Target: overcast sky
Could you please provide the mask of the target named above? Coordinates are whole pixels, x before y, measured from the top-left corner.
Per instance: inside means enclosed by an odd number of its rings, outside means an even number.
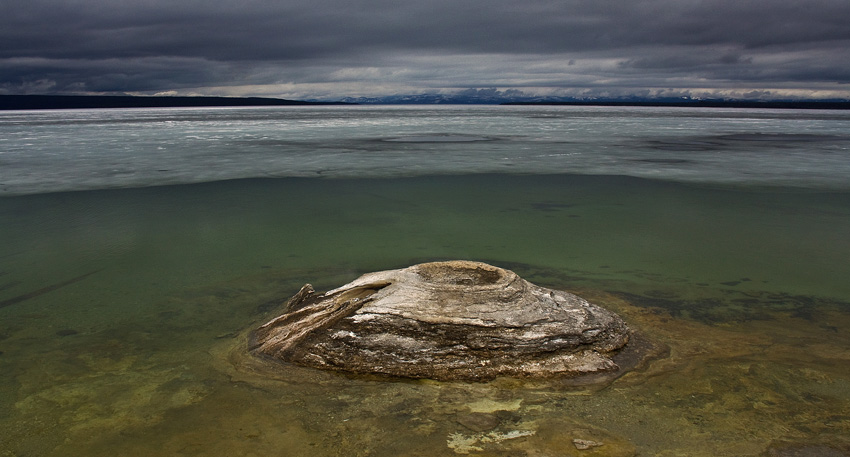
[[[850,97],[850,0],[234,0],[0,0],[0,94],[105,93],[271,96],[296,99],[450,92],[473,88],[492,88],[544,95],[716,95],[758,97]]]

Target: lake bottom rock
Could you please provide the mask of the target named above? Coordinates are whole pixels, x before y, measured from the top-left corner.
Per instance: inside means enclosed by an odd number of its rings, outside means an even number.
[[[534,285],[511,271],[483,263],[460,260],[419,264],[407,268],[369,273],[343,286],[324,293],[316,293],[308,283],[286,304],[284,313],[256,329],[250,334],[249,349],[256,356],[311,367],[357,373],[443,380],[485,381],[498,377],[542,377],[587,378],[592,382],[619,375],[637,359],[634,333],[619,316],[570,293]]]

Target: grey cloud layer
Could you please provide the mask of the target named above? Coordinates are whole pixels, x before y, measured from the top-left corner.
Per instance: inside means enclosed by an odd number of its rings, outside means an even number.
[[[659,0],[641,1],[451,0],[405,1],[325,0],[292,2],[207,0],[195,1],[11,0],[0,4],[0,91],[19,92],[47,86],[54,91],[149,91],[216,86],[297,84],[315,88],[324,83],[397,84],[412,88],[482,86],[540,87],[544,80],[551,87],[569,87],[593,79],[598,87],[644,85],[655,87],[712,85],[721,88],[758,85],[841,90],[850,80],[850,3],[846,0]],[[543,73],[534,68],[572,60],[570,71]],[[504,70],[493,72],[499,62]]]

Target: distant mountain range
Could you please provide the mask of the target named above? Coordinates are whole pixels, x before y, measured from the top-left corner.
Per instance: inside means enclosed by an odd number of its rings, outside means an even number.
[[[831,109],[850,109],[850,100],[833,99],[829,100],[752,100],[730,99],[701,99],[682,97],[648,98],[636,97],[602,98],[582,98],[529,96],[498,91],[473,90],[452,94],[393,95],[378,97],[347,97],[342,99],[343,102],[362,104],[486,104],[523,105],[634,106],[726,107],[759,108]]]
[[[480,90],[471,89],[451,94],[438,94],[434,93],[416,94],[405,94],[370,97],[345,97],[340,101],[361,104],[500,104],[508,102],[530,102],[543,101],[545,98],[524,96],[518,91],[504,91],[480,89]]]

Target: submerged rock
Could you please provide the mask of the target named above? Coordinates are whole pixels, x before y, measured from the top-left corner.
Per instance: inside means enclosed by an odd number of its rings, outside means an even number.
[[[774,442],[762,455],[765,457],[850,457],[850,445],[839,446],[845,448],[834,447],[830,445],[815,443],[804,443]]]
[[[421,264],[402,269],[369,273],[344,286],[318,295],[308,283],[287,303],[286,312],[258,328],[251,334],[249,348],[253,354],[312,367],[362,373],[443,380],[486,380],[501,376],[523,377],[576,376],[620,373],[615,357],[626,349],[632,333],[620,317],[573,294],[541,287],[524,280],[513,272],[483,263],[467,261],[447,261]]]
[[[457,422],[470,430],[477,432],[483,432],[491,430],[500,425],[501,421],[497,415],[491,413],[475,412],[458,415]]]

